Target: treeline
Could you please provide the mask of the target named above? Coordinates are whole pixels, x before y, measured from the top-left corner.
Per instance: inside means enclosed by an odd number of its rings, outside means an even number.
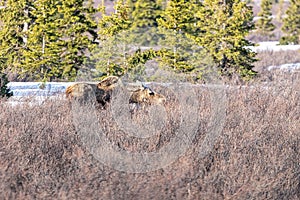
[[[252,70],[255,60],[255,53],[245,47],[253,44],[244,38],[254,27],[252,8],[247,5],[245,1],[233,0],[220,1],[216,0],[206,0],[202,1],[194,0],[121,0],[115,1],[113,13],[107,14],[104,0],[96,9],[93,0],[6,0],[1,2],[0,17],[0,71],[18,74],[18,80],[65,81],[74,81],[78,75],[89,75],[93,78],[111,75],[116,75],[120,76],[130,72],[139,75],[145,73],[145,63],[150,60],[155,60],[161,69],[189,75],[194,82],[201,79],[205,73],[209,73],[213,67],[217,69],[221,75],[230,77],[236,75],[246,79],[253,77],[257,73]],[[298,5],[298,1],[291,1],[291,7],[293,2]]]
[[[264,36],[273,37],[273,31],[277,28],[273,22],[274,17],[278,22],[282,23],[281,29],[284,34],[280,39],[279,43],[284,45],[291,44],[300,44],[300,0],[289,0],[289,6],[285,12],[284,7],[285,0],[261,0],[260,5],[260,11],[258,14],[259,19],[257,20],[256,25],[257,34]],[[272,15],[272,7],[277,4],[278,7],[276,15]]]

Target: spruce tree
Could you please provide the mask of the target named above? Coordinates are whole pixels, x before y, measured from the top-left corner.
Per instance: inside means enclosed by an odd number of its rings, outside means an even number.
[[[58,7],[62,3],[58,1],[38,0],[33,3],[34,8],[30,14],[34,17],[28,31],[28,39],[26,51],[24,51],[25,60],[22,63],[22,69],[26,74],[30,74],[31,78],[33,79],[46,81],[49,77],[50,79],[56,76],[58,77],[61,72],[58,68],[60,67],[60,56],[63,52],[62,47],[62,34],[60,31],[60,27],[58,24]]]
[[[197,1],[175,0],[169,0],[163,13],[162,14],[162,18],[158,20],[160,26],[170,30],[175,30],[173,31],[178,32],[187,33],[191,31],[193,24],[196,20],[195,12],[197,9],[201,4]]]
[[[258,31],[261,35],[267,36],[270,35],[270,31],[271,33],[274,29],[275,31],[275,26],[272,22],[272,11],[271,13],[272,5],[272,0],[262,0],[261,3],[261,9],[259,13],[258,12],[258,17],[260,17],[257,22],[256,25],[256,27]]]
[[[194,56],[196,51],[192,52],[195,44],[187,35],[197,35],[201,34],[199,30],[197,32],[194,25],[196,21],[195,10],[200,5],[197,1],[174,0],[169,0],[167,4],[161,18],[158,20],[160,33],[163,35],[162,39],[160,43],[164,48],[159,52],[161,65],[172,69],[178,72],[191,73],[199,66],[199,62],[190,58]],[[198,55],[198,61],[201,60],[201,55]]]
[[[134,9],[131,15],[132,21],[133,22],[131,28],[134,29],[141,28],[156,27],[158,26],[157,19],[159,19],[161,15],[162,8],[161,7],[156,0],[137,0],[137,1],[134,6]]]
[[[63,37],[62,41],[63,45],[63,53],[61,61],[62,63],[62,77],[68,77],[72,78],[80,70],[89,70],[84,67],[84,62],[87,58],[86,53],[90,52],[94,47],[97,36],[96,29],[97,25],[95,21],[91,18],[91,14],[94,14],[95,10],[92,8],[92,4],[87,4],[87,7],[83,4],[87,1],[83,0],[70,0],[68,1],[62,1],[62,6],[58,8],[62,10],[63,18],[60,22],[61,29]]]
[[[10,65],[17,69],[20,75],[30,75],[32,80],[40,80],[47,81],[55,79],[62,80],[75,80],[78,71],[83,69],[84,65],[84,61],[87,57],[86,54],[92,47],[97,35],[94,29],[96,29],[96,24],[91,17],[93,11],[91,2],[86,4],[85,0],[71,0],[67,1],[51,0],[37,0],[35,1],[23,0],[20,2],[8,1],[6,5],[8,11],[2,13],[4,18],[9,20],[3,22],[3,26],[8,28],[0,30],[2,35],[10,40],[13,38],[18,38],[8,43],[1,41],[1,48],[6,46],[13,51],[17,53],[10,55],[11,60],[6,59],[2,59],[5,65]],[[15,46],[17,40],[22,47]],[[12,60],[15,61],[12,65]]]
[[[124,74],[127,70],[127,55],[129,51],[129,41],[126,40],[128,36],[126,31],[121,33],[113,36],[110,36],[105,39],[100,40],[98,47],[93,51],[92,55],[92,59],[95,61],[96,71],[94,74],[97,78],[97,80],[103,76],[107,76],[111,75],[120,76]]]
[[[0,73],[0,98],[3,97],[1,98],[5,97],[8,98],[12,96],[13,96],[13,92],[7,87],[7,85],[9,82],[6,74],[5,74],[1,72]]]
[[[105,12],[106,7],[103,5],[100,6],[99,10],[102,14],[102,18],[100,19],[98,24],[99,28],[98,35],[99,33],[99,39],[105,39],[111,36],[114,36],[125,30],[128,30],[130,27],[132,22],[130,19],[130,15],[131,9],[126,1],[122,0],[117,0],[114,5],[114,8],[115,12],[108,16]]]
[[[283,12],[283,8],[284,0],[280,0],[279,2],[278,9],[277,18],[280,22],[282,20]]]
[[[224,75],[230,76],[236,73],[245,78],[249,78],[256,74],[253,70],[253,63],[256,59],[255,58],[256,54],[246,47],[253,45],[249,41],[245,39],[250,30],[254,29],[253,19],[253,15],[251,7],[247,6],[245,2],[238,0],[229,0],[221,2],[218,0],[204,0],[202,5],[197,13],[198,21],[197,26],[203,33],[200,37],[192,37],[198,44],[206,49],[212,57],[216,65]]]
[[[0,70],[6,70],[20,71],[22,61],[24,60],[24,52],[26,48],[28,35],[28,23],[32,21],[29,17],[29,11],[32,10],[32,1],[27,0],[23,0],[17,1],[10,0],[6,1],[1,1],[3,7],[0,10],[1,23],[0,24],[0,63],[1,65]]]
[[[286,12],[287,17],[283,18],[283,23],[282,30],[285,34],[285,36],[281,38],[280,43],[283,44],[300,44],[300,1],[298,0],[290,0],[290,4]]]
[[[155,0],[137,0],[135,4],[134,5],[133,10],[131,14],[131,19],[132,23],[130,29],[132,33],[134,40],[135,43],[142,46],[156,45],[159,37],[157,30],[158,25],[157,21],[161,16],[162,9],[161,4],[159,1]]]
[[[115,12],[110,15],[105,15],[105,7],[103,4],[99,9],[103,15],[99,23],[99,35],[100,43],[97,50],[93,52],[93,57],[96,61],[96,75],[101,76],[115,75],[120,76],[133,70],[136,72],[144,69],[143,65],[145,64],[146,60],[154,58],[154,53],[152,49],[141,52],[140,47],[142,45],[148,45],[156,35],[156,29],[150,29],[157,26],[156,19],[160,8],[155,1],[139,1],[126,0],[128,1],[120,0],[115,2],[114,8]]]
[[[92,56],[96,63],[96,71],[95,75],[100,76],[105,76],[114,75],[118,76],[123,75],[126,71],[126,54],[128,50],[128,43],[130,43],[131,39],[128,35],[128,30],[130,29],[132,22],[130,18],[130,14],[134,5],[131,1],[119,0],[115,2],[114,7],[115,12],[109,15],[106,14],[105,10],[106,8],[104,4],[100,5],[99,10],[103,17],[99,20],[98,27],[99,25],[98,37],[100,41],[98,48],[94,51]]]

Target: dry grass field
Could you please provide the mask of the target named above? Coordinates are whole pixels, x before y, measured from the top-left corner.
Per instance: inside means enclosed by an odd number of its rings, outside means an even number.
[[[159,169],[143,173],[132,173],[118,170],[99,161],[87,148],[76,129],[72,115],[72,106],[65,100],[49,100],[38,106],[23,105],[9,106],[2,101],[0,105],[0,199],[300,199],[300,95],[300,80],[296,72],[293,76],[289,74],[279,73],[273,76],[273,81],[266,84],[257,82],[247,85],[240,86],[232,85],[223,88],[227,101],[224,123],[221,132],[207,153],[203,154],[203,142],[206,136],[210,134],[211,118],[219,116],[213,114],[212,94],[209,88],[202,85],[194,86],[193,90],[197,95],[199,105],[197,109],[198,117],[197,131],[188,149],[184,154],[169,165]],[[140,152],[154,152],[158,151],[171,142],[180,126],[180,120],[184,113],[172,91],[162,87],[156,86],[155,90],[164,94],[169,101],[166,105],[166,123],[152,137],[145,139],[128,136],[126,132],[118,129],[111,110],[97,110],[97,120],[103,129],[105,137],[119,149],[133,153]],[[151,121],[146,113],[137,113],[131,120],[137,123],[143,123]],[[214,105],[222,105],[222,99]],[[87,113],[76,113],[82,116]],[[186,91],[187,95],[192,91]]]
[[[300,62],[300,51],[286,51],[282,52],[258,52],[259,61],[254,65],[260,75],[250,83],[241,85],[235,84],[222,85],[220,91],[221,97],[215,97],[212,91],[217,86],[201,85],[193,85],[190,90],[183,91],[182,95],[196,97],[197,103],[186,99],[194,105],[184,107],[175,90],[155,84],[152,89],[168,97],[164,107],[156,107],[138,111],[132,115],[128,112],[126,120],[138,125],[137,133],[148,128],[152,134],[150,138],[140,138],[129,135],[120,125],[123,118],[116,118],[122,111],[98,109],[91,113],[81,109],[75,112],[78,117],[74,121],[74,106],[64,99],[48,99],[40,105],[24,104],[10,106],[5,99],[0,99],[0,199],[140,199],[185,199],[189,200],[200,199],[264,199],[293,200],[300,199],[300,81],[299,72],[267,71],[268,66]],[[133,154],[144,152],[148,153],[159,152],[177,137],[176,133],[188,134],[191,126],[180,132],[186,118],[195,119],[196,132],[189,142],[189,148],[178,158],[158,169],[135,173],[117,169],[111,165],[102,162],[89,148],[82,138],[82,134],[78,128],[78,122],[89,125],[91,121],[85,121],[90,114],[100,127],[102,134],[116,149]],[[113,157],[111,150],[100,152],[108,158]],[[107,12],[112,12],[112,1],[105,1],[108,5]],[[99,136],[93,139],[95,147],[100,144]],[[278,39],[282,32],[278,30],[272,39]],[[253,35],[249,39],[260,41],[264,39]],[[223,107],[225,113],[219,113],[216,107]],[[214,136],[213,140],[206,143],[206,138]],[[165,121],[156,120],[154,116],[159,116]],[[259,10],[257,5],[254,9],[255,15]],[[98,131],[91,126],[89,131]],[[213,131],[219,131],[218,135]],[[97,5],[101,2],[96,0]],[[191,116],[186,117],[190,112]]]

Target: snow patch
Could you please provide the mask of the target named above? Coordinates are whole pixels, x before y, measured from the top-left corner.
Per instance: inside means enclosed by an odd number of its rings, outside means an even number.
[[[250,49],[255,52],[264,51],[281,51],[294,50],[298,50],[300,49],[300,45],[279,45],[279,42],[277,41],[268,41],[264,42],[256,43],[259,45],[257,46],[253,46],[247,47]]]
[[[65,89],[70,85],[74,83],[70,82],[53,82],[49,83],[35,82],[11,82],[8,84],[8,88],[12,91],[13,91],[14,96],[52,96],[57,94],[64,93]]]
[[[269,71],[276,70],[280,70],[290,72],[294,72],[300,70],[300,63],[287,63],[289,64],[285,64],[277,66],[270,66],[267,68]]]
[[[13,106],[26,104],[27,105],[34,106],[43,104],[46,100],[50,100],[65,99],[64,96],[65,89],[70,85],[74,83],[72,82],[51,82],[47,83],[37,82],[11,82],[9,83],[8,84],[8,88],[13,92],[13,96],[8,99],[7,104]]]

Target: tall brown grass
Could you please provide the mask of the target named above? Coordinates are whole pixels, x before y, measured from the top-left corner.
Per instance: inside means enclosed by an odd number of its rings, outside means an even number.
[[[299,50],[291,50],[287,51],[277,51],[279,52],[271,51],[264,51],[258,52],[257,57],[258,61],[255,64],[255,70],[256,70],[261,73],[262,72],[266,71],[268,66],[277,66],[288,63],[300,63],[300,55]]]
[[[268,68],[271,66],[279,66],[285,64],[300,63],[300,57],[299,50],[295,50],[295,51],[290,50],[288,51],[262,51],[258,52],[257,56],[258,60],[255,64],[255,66],[254,70],[258,72],[258,75],[254,82],[270,82],[276,84],[279,82],[284,82],[287,84],[288,82],[292,82],[296,81],[300,79],[300,76],[299,69],[288,71],[275,69],[269,70]],[[293,71],[292,73],[290,72]]]
[[[155,171],[144,173],[128,173],[118,171],[101,163],[86,149],[74,127],[71,111],[71,106],[64,100],[46,101],[41,105],[32,106],[25,104],[12,107],[1,101],[0,114],[0,199],[153,199],[300,199],[300,193],[300,131],[300,88],[299,79],[292,80],[286,79],[266,85],[233,86],[224,87],[228,101],[225,124],[222,132],[207,155],[200,157],[202,142],[208,131],[209,122],[212,115],[210,88],[201,85],[194,87],[198,94],[199,102],[199,125],[197,133],[190,148],[183,156],[167,167]],[[157,151],[169,142],[179,125],[181,111],[171,90],[163,93],[164,88],[153,88],[165,95],[168,99],[167,112],[172,114],[172,120],[167,120],[163,128],[148,139],[140,139],[127,136],[125,132],[118,130],[110,111],[101,110],[97,111],[99,123],[105,127],[107,139],[119,148],[132,152],[144,151],[148,152]],[[132,117],[138,123],[139,117]],[[137,113],[142,117],[144,113]]]

